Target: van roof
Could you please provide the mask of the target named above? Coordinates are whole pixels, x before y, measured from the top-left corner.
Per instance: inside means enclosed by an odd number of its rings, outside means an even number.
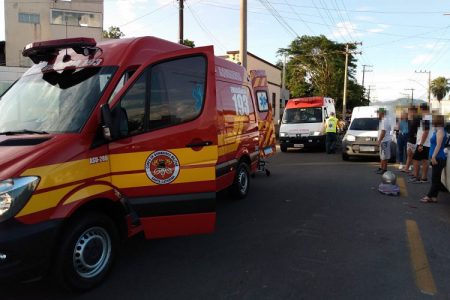
[[[297,98],[289,99],[286,105],[286,108],[292,108],[311,107],[320,107],[326,104],[326,101],[329,101],[329,103],[333,103],[333,99],[321,96],[317,96],[313,97],[309,97]]]

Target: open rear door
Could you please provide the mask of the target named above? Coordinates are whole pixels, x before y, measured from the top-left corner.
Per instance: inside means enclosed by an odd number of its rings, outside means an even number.
[[[120,126],[121,137],[109,144],[112,183],[120,190],[130,207],[137,215],[147,238],[157,238],[214,232],[216,218],[215,205],[216,176],[215,167],[218,159],[216,117],[214,52],[211,46],[191,49],[185,49],[159,55],[139,68],[115,98],[112,104],[112,115],[121,121],[113,121]]]
[[[268,92],[267,77],[264,70],[251,70],[250,75],[255,96],[257,100],[258,122],[258,126],[260,134],[259,147],[260,158],[266,158],[276,153],[276,148],[275,131],[273,117],[273,109],[268,97]]]

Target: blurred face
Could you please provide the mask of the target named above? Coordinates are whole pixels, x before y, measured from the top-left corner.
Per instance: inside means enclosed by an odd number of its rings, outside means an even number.
[[[437,127],[443,127],[444,125],[444,116],[442,115],[433,115],[432,118],[432,126]]]
[[[408,112],[408,120],[413,120],[416,115],[416,110],[413,109],[409,109]]]
[[[379,113],[378,111],[378,118],[381,120],[383,117],[384,119],[385,113],[380,111]]]
[[[406,120],[408,117],[408,113],[406,112],[402,112],[401,114],[401,118],[402,120]]]

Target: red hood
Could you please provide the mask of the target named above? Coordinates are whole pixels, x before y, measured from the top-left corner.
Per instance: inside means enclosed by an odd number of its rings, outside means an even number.
[[[0,135],[0,180],[20,176],[25,170],[30,168],[64,161],[76,155],[74,152],[80,152],[80,147],[72,147],[75,141],[78,141],[73,134],[63,134],[53,135],[14,135],[10,136]]]

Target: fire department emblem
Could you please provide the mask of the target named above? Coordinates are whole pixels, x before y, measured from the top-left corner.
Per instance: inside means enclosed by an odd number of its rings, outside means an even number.
[[[145,163],[145,168],[148,178],[152,181],[157,184],[166,184],[170,183],[176,179],[179,173],[180,166],[178,158],[171,152],[162,150],[153,152],[147,159]]]

